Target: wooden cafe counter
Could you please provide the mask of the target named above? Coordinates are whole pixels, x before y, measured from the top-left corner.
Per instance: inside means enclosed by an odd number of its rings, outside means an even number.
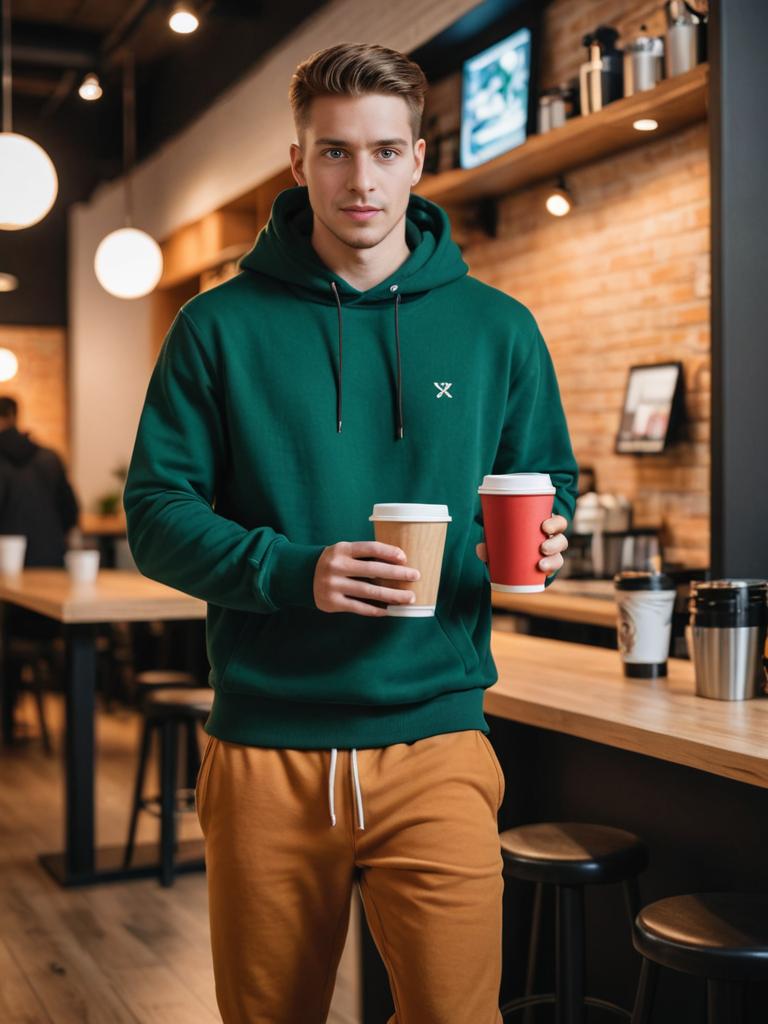
[[[505,797],[499,812],[499,831],[534,821],[584,821],[627,829],[645,841],[650,855],[649,868],[638,878],[642,904],[674,894],[713,891],[767,891],[765,851],[768,847],[768,696],[733,702],[702,698],[695,694],[693,664],[687,660],[669,659],[667,679],[649,680],[626,678],[617,650],[496,630],[490,640],[500,679],[485,692],[484,705],[493,744],[505,776]],[[592,994],[631,1008],[640,964],[631,942],[621,894],[614,885],[591,886],[586,897],[587,990]],[[505,884],[502,1003],[524,991],[533,886],[509,878]],[[673,1024],[706,1019],[705,988],[696,978],[665,971],[654,1008],[654,1023]],[[541,950],[553,949],[553,909],[545,902]],[[536,991],[549,991],[552,966],[545,954]],[[768,992],[755,991],[752,1020],[762,1020]],[[569,609],[580,617],[584,608]]]
[[[500,680],[485,692],[485,713],[548,729],[768,788],[768,699],[757,698],[745,701],[718,701],[695,696],[693,663],[680,659],[669,659],[669,677],[657,680],[633,679],[624,677],[618,652],[602,648],[497,631],[492,631],[492,648]]]

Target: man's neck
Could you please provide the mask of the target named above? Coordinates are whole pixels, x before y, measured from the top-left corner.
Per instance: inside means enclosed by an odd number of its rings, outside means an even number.
[[[369,248],[357,249],[341,241],[314,218],[314,222],[311,243],[320,258],[330,269],[359,291],[366,291],[387,278],[405,262],[411,253],[405,240],[405,217],[379,245]]]

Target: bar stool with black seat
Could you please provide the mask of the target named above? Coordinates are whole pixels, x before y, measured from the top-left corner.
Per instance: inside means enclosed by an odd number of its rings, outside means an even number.
[[[147,693],[142,705],[144,722],[131,816],[123,863],[124,870],[129,868],[133,854],[138,816],[142,809],[159,815],[161,826],[160,853],[160,879],[163,886],[173,885],[176,845],[176,816],[179,809],[194,810],[194,792],[187,787],[178,787],[178,730],[207,720],[213,702],[213,692],[209,687],[193,689],[175,688],[153,690]],[[160,794],[150,797],[142,796],[153,730],[160,734]]]
[[[637,876],[647,867],[648,849],[636,835],[622,829],[589,823],[547,822],[519,826],[500,833],[505,875],[535,883],[533,918],[529,946],[525,994],[501,1006],[502,1017],[544,1003],[554,1004],[556,1024],[583,1024],[586,1006],[598,1007],[629,1020],[630,1011],[606,1000],[584,995],[585,940],[584,935],[584,890],[586,886],[622,882],[631,932],[639,906]],[[555,992],[543,994],[533,994],[544,885],[555,886],[556,925]]]
[[[707,979],[707,1024],[740,1024],[744,1019],[744,994],[747,981],[768,981],[768,893],[708,892],[680,895],[661,899],[645,906],[638,914],[633,939],[635,948],[643,956],[640,979],[631,1024],[650,1024],[652,1007],[660,966]]]
[[[201,686],[195,674],[187,670],[160,668],[144,670],[134,673],[133,680],[136,704],[141,709],[147,694],[157,689],[168,688],[190,689]],[[197,724],[195,719],[190,718],[184,725],[186,736],[185,754],[186,772],[186,787],[193,790],[200,765],[200,753],[197,737]]]

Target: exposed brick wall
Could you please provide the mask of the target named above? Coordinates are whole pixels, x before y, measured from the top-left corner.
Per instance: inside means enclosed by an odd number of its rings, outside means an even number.
[[[18,359],[19,367],[16,376],[7,382],[0,382],[0,394],[15,398],[18,404],[18,427],[23,432],[29,431],[32,439],[58,452],[67,464],[69,457],[67,410],[66,333],[62,327],[28,327],[0,325],[0,347],[11,349]]]
[[[506,197],[500,205],[498,238],[468,247],[463,252],[473,274],[524,302],[535,314],[554,359],[577,458],[581,464],[595,466],[599,490],[625,493],[634,503],[636,525],[662,525],[666,559],[700,567],[709,563],[710,313],[709,165],[707,127],[703,123],[569,173],[566,181],[577,203],[567,218],[555,219],[544,211],[545,186],[532,187]],[[673,360],[683,361],[686,384],[687,427],[685,441],[658,456],[615,455],[614,447],[629,365]],[[651,32],[664,33],[663,11],[660,2],[556,0],[547,9],[542,54],[542,87],[572,78],[584,57],[581,36],[601,23],[614,24],[622,33],[619,46],[645,23]],[[456,93],[456,80],[435,89],[435,103]]]

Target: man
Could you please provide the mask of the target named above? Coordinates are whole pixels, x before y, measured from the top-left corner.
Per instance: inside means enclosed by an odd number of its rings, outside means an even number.
[[[195,796],[206,845],[212,948],[218,1003],[225,1024],[318,1024],[325,1020],[348,924],[351,890],[358,883],[369,925],[388,971],[398,1024],[497,1024],[501,958],[502,865],[496,821],[505,786],[483,713],[483,691],[498,678],[490,650],[491,606],[477,487],[486,472],[547,471],[556,485],[555,514],[543,524],[542,567],[554,579],[567,544],[564,532],[575,505],[577,472],[551,361],[532,314],[513,298],[470,277],[442,208],[410,192],[421,176],[426,142],[418,137],[426,79],[406,56],[379,46],[342,44],[314,54],[297,68],[289,91],[299,140],[289,150],[296,187],[281,192],[238,277],[187,302],[173,322],[150,381],[127,479],[125,501],[131,550],[142,572],[208,601],[207,634],[214,702]],[[387,617],[384,604],[410,601],[414,593],[379,582],[415,579],[405,551],[373,540],[369,516],[376,501],[447,503],[451,513],[435,617]]]
[[[17,427],[18,402],[9,395],[0,398],[0,534],[24,534],[27,538],[25,562],[26,567],[63,566],[68,533],[78,522],[79,506],[58,453],[34,442],[27,432],[21,433]]]
[[[18,405],[14,398],[3,395],[0,399],[0,534],[20,534],[26,536],[25,567],[63,566],[68,532],[78,523],[79,505],[61,460],[56,452],[33,441],[27,432],[19,432],[17,425]],[[4,609],[6,637],[36,641],[42,654],[45,648],[43,642],[59,636],[62,628],[56,621],[10,603]],[[4,736],[9,740],[13,732],[13,716],[22,665],[11,643],[8,653],[8,677],[2,690],[1,710]],[[41,724],[46,745],[48,741],[41,710]]]

